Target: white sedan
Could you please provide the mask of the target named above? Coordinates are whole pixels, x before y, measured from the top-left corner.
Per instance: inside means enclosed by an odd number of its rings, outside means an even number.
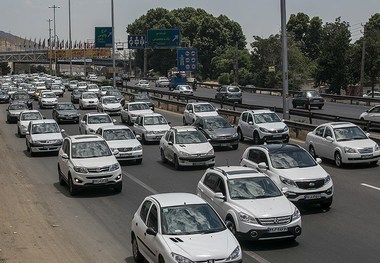
[[[306,149],[308,149],[312,156],[317,157],[317,156],[333,160],[335,161],[336,166],[340,167],[345,164],[352,163],[369,163],[375,166],[380,158],[380,149],[379,145],[368,137],[368,134],[365,134],[362,129],[353,123],[345,122],[332,122],[330,123],[326,123],[319,126],[311,132],[308,133],[306,138],[305,145]]]
[[[137,87],[146,88],[150,88],[149,81],[147,80],[139,80],[136,84]]]
[[[44,92],[43,92],[39,98],[38,96],[38,100],[40,108],[51,107],[53,107],[57,105],[58,104],[58,100],[57,97],[54,92],[48,91]]]
[[[100,98],[99,101],[97,105],[97,111],[100,112],[104,112],[109,114],[110,115],[119,115],[121,114],[122,106],[118,99],[114,96],[104,96]]]
[[[81,96],[79,100],[79,108],[81,109],[92,108],[96,108],[98,103],[98,98],[95,92],[82,92]]]
[[[360,120],[373,121],[380,122],[380,105],[375,105],[377,106],[374,106],[370,109],[362,113],[359,117]]]
[[[131,224],[131,229],[132,251],[135,262],[142,262],[145,258],[147,262],[162,263],[162,262],[169,263],[213,262],[224,263],[231,262],[242,263],[242,253],[241,248],[237,240],[231,232],[227,228],[221,219],[212,207],[201,198],[193,194],[187,193],[163,193],[149,196],[145,198],[134,215]]]
[[[79,124],[79,133],[82,134],[95,134],[95,133],[100,127],[105,126],[114,125],[114,122],[116,122],[116,120],[112,120],[110,116],[108,114],[104,113],[88,113],[83,116],[83,117]]]
[[[27,131],[28,126],[31,120],[42,120],[43,118],[42,114],[37,110],[25,110],[20,113],[17,123],[17,132],[19,136],[20,137],[25,136]]]
[[[217,116],[218,114],[217,110],[214,106],[207,102],[196,102],[192,103],[188,103],[185,108],[183,115],[183,124],[185,125],[194,123],[197,118],[203,116]]]
[[[126,103],[121,111],[121,120],[124,124],[126,122],[130,125],[132,125],[135,121],[139,115],[149,114],[153,112],[147,103],[143,102],[129,102],[131,103]]]
[[[159,142],[162,137],[170,128],[170,124],[162,114],[156,113],[149,114],[143,115],[138,116],[134,124],[133,131],[134,129],[135,134],[140,136],[143,143],[148,142],[146,141],[153,142],[151,141]]]
[[[194,127],[176,126],[167,131],[160,141],[160,153],[162,162],[167,162],[168,160],[172,162],[177,170],[184,166],[207,166],[211,167],[215,165],[215,158],[214,149],[203,133]]]

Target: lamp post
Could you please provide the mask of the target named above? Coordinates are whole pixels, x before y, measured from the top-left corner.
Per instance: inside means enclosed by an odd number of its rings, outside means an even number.
[[[115,69],[115,35],[114,18],[114,2],[115,1],[111,0],[111,11],[112,29],[112,55],[113,73],[113,87],[116,87],[116,81],[115,76],[116,78]]]
[[[71,0],[68,0],[69,16],[69,47],[70,63],[70,76],[72,76],[72,45],[71,40],[72,42],[71,35]]]
[[[287,43],[286,22],[286,9],[285,0],[280,0],[281,2],[281,22],[282,54],[282,69],[283,91],[283,117],[285,120],[289,120],[289,116],[288,93],[288,64]]]
[[[47,21],[49,24],[49,35],[48,48],[49,52],[48,50],[49,56],[49,73],[51,76],[52,72],[52,66],[51,51],[51,24],[52,19],[48,19]]]
[[[52,5],[54,6],[50,6],[48,7],[53,9],[53,26],[54,42],[54,60],[55,68],[54,66],[55,76],[57,75],[57,66],[56,49],[57,45],[56,40],[57,37],[56,32],[56,25],[55,10],[58,8],[60,8],[60,6]]]

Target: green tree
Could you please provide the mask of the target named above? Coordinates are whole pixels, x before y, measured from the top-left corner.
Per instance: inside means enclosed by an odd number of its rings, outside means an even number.
[[[7,62],[1,62],[0,65],[0,69],[1,75],[6,75],[10,73],[11,73],[11,68],[9,67]]]
[[[374,91],[374,88],[380,76],[380,13],[375,13],[368,21],[365,26],[365,30],[364,41],[366,41],[365,56],[365,71],[371,83],[372,91]]]

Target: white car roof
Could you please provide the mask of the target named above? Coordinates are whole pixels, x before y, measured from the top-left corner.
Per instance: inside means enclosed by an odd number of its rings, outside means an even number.
[[[164,194],[159,194],[148,196],[156,200],[160,203],[161,207],[167,207],[183,205],[202,204],[208,204],[203,199],[198,196],[194,194],[188,193],[162,193]]]
[[[333,128],[338,128],[349,127],[356,126],[358,125],[348,122],[328,122],[330,123],[326,123],[323,125],[328,125],[332,127]]]
[[[42,119],[40,120],[31,120],[31,124],[35,124],[48,123],[58,123],[53,119]]]
[[[103,115],[110,116],[106,113],[98,112],[88,112],[90,113],[86,113],[85,115],[90,116],[105,116]]]
[[[83,142],[100,141],[104,141],[104,140],[101,136],[94,134],[90,134],[92,135],[75,135],[69,136],[66,138],[72,139],[70,140],[74,143],[79,142]]]
[[[102,126],[102,129],[105,130],[109,130],[122,129],[131,130],[128,126],[122,125],[108,125],[106,126]]]
[[[209,168],[209,170],[214,170],[218,172],[221,172],[226,178],[231,179],[242,178],[261,177],[268,177],[264,174],[259,172],[255,169],[247,167],[239,166],[221,166],[219,167]]]
[[[171,127],[174,129],[178,131],[178,132],[182,132],[191,131],[197,130],[198,129],[192,126],[173,126],[175,127]]]

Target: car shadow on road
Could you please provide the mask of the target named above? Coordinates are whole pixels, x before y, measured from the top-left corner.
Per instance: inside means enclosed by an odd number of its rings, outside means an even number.
[[[242,241],[238,240],[243,250],[248,250],[253,252],[256,251],[265,251],[280,250],[287,249],[295,247],[296,247],[300,244],[295,240],[291,239],[279,239],[275,240],[270,240],[250,241]]]
[[[59,182],[55,182],[57,183],[53,183],[53,186],[61,193],[65,196],[69,198],[97,198],[101,197],[112,196],[121,194],[123,193],[117,193],[111,188],[98,188],[84,189],[79,191],[75,196],[71,196],[67,185],[62,186]],[[57,175],[57,179],[58,181],[58,177]]]

